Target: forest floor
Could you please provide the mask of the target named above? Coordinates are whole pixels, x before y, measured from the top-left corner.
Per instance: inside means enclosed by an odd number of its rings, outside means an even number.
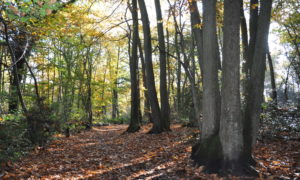
[[[7,163],[7,167],[0,175],[0,179],[106,179],[193,179],[223,179],[214,174],[206,174],[202,172],[203,167],[194,167],[190,159],[191,147],[195,140],[196,129],[184,127],[180,125],[172,125],[172,131],[156,135],[146,134],[151,126],[144,126],[139,132],[131,134],[124,133],[128,125],[111,125],[109,126],[96,126],[90,131],[85,131],[68,138],[63,137],[59,137],[44,148],[37,148],[28,155],[17,162],[11,163]],[[300,144],[299,139],[287,140],[279,139],[259,141],[254,153],[258,163],[256,168],[260,175],[260,179],[300,179]],[[232,176],[228,179],[239,179]]]

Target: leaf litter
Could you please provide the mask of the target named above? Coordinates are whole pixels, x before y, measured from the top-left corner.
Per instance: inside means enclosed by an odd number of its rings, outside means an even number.
[[[198,130],[194,128],[186,127],[179,125],[172,125],[172,131],[155,135],[147,133],[152,126],[146,124],[138,133],[124,133],[128,125],[110,125],[108,126],[96,126],[90,131],[85,131],[68,138],[64,137],[60,137],[45,147],[41,148],[37,148],[27,156],[14,163],[9,162],[0,174],[0,179],[29,179],[33,180],[38,179],[99,179],[175,179],[227,179],[216,174],[207,174],[203,172],[203,167],[195,167],[190,159],[191,147],[195,140],[195,135],[198,134]],[[300,178],[300,144],[299,139],[288,140],[276,139],[275,140],[259,141],[254,151],[254,155],[257,162],[256,170],[260,173],[258,179],[296,179]],[[228,179],[251,179],[251,177],[237,177],[229,176]]]

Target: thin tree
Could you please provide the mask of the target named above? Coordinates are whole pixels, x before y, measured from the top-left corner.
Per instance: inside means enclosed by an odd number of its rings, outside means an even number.
[[[275,106],[277,106],[277,94],[276,85],[275,76],[274,67],[271,55],[269,49],[267,53],[268,60],[268,64],[270,73],[271,81],[271,89],[272,87],[271,97],[273,101]]]

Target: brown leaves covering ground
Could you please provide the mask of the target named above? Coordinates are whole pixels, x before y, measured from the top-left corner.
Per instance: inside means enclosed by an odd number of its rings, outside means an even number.
[[[2,179],[220,179],[217,175],[213,174],[208,175],[202,172],[202,167],[194,167],[189,157],[191,152],[191,145],[190,140],[197,130],[190,128],[182,127],[179,125],[172,125],[172,132],[167,132],[157,135],[146,134],[151,126],[144,126],[141,131],[133,134],[123,133],[127,127],[126,125],[114,125],[112,126],[94,127],[91,131],[87,131],[68,138],[63,137],[54,141],[45,148],[37,149],[28,156],[13,164],[2,175]],[[296,177],[299,170],[299,141],[291,142],[287,141],[284,145],[282,142],[259,144],[255,152],[259,164],[257,168],[261,173],[260,177],[278,177],[282,178],[289,177]],[[229,179],[238,179],[235,177],[229,177]]]

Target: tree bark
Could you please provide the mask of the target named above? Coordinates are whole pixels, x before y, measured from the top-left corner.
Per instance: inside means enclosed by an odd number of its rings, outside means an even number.
[[[251,67],[249,83],[248,89],[246,106],[245,110],[244,129],[244,156],[249,162],[252,160],[251,156],[252,148],[256,142],[257,134],[258,129],[261,110],[261,104],[263,100],[264,82],[266,62],[267,45],[271,14],[272,0],[265,0],[261,2],[260,13],[258,19],[257,30],[255,42],[255,46],[252,62],[253,62]]]
[[[170,115],[169,104],[169,99],[167,89],[167,82],[166,63],[166,53],[165,42],[163,24],[162,14],[161,9],[160,2],[159,0],[155,0],[155,4],[157,19],[158,40],[159,42],[159,49],[160,69],[160,85],[161,113],[163,128],[166,130],[170,130],[170,120],[169,113]]]
[[[189,2],[189,6],[191,17],[191,22],[192,28],[196,42],[197,48],[198,63],[199,63],[201,74],[203,74],[203,33],[201,20],[196,0],[191,0],[193,1],[187,1]]]
[[[220,137],[222,146],[223,158],[223,172],[231,172],[235,174],[242,174],[241,161],[243,145],[242,122],[241,110],[240,93],[240,27],[239,29],[240,21],[240,0],[224,0],[224,16],[223,39],[224,46],[223,47],[223,57],[222,80],[221,103]]]
[[[153,71],[152,56],[152,51],[151,34],[149,22],[148,14],[144,0],[138,0],[139,5],[140,9],[142,22],[143,24],[144,44],[145,59],[146,79],[148,90],[149,97],[151,108],[151,112],[153,120],[153,126],[149,133],[160,133],[164,130],[162,125],[160,109],[157,97],[157,94],[155,86],[155,80]]]
[[[147,85],[146,80],[146,74],[145,65],[145,61],[142,48],[140,38],[138,43],[139,45],[139,50],[141,63],[142,69],[142,74],[144,90],[144,117],[146,117],[148,122],[149,122],[153,123],[151,115],[151,110],[149,98]]]
[[[276,84],[275,77],[274,68],[271,55],[270,54],[269,49],[267,53],[268,60],[269,70],[270,70],[271,84],[272,90],[271,97],[276,106],[277,106],[277,95]]]
[[[220,162],[222,159],[222,153],[220,139],[218,134],[219,130],[220,101],[220,97],[218,79],[218,62],[216,42],[217,41],[216,26],[216,0],[203,0],[203,102],[203,121],[201,131],[201,137],[200,142],[193,146],[192,153],[191,157],[197,164],[206,166],[207,171],[212,172],[220,170]]]
[[[248,58],[245,67],[246,75],[247,79],[249,79],[253,61],[254,52],[257,38],[256,36],[258,28],[258,15],[259,17],[258,10],[259,4],[258,0],[250,0],[250,9],[249,28],[249,32],[250,36],[248,52]]]
[[[136,0],[132,0],[132,10],[133,26],[132,43],[130,61],[130,69],[131,89],[131,114],[129,128],[128,126],[127,132],[135,132],[139,130],[140,129],[139,108],[138,84],[137,73],[138,50],[138,39],[139,41],[138,32],[138,23],[137,2]]]

